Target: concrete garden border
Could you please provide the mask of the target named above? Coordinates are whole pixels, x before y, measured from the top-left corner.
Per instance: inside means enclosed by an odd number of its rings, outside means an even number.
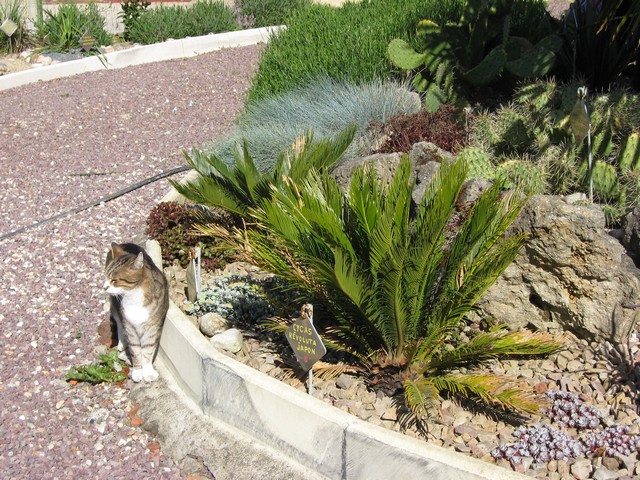
[[[101,57],[93,56],[77,60],[44,66],[0,76],[0,91],[40,81],[45,81],[99,70],[124,68],[130,66],[174,59],[191,57],[225,48],[251,45],[268,41],[270,35],[283,27],[268,27],[264,28],[250,29],[168,41],[156,44],[139,46],[124,50],[108,53]]]

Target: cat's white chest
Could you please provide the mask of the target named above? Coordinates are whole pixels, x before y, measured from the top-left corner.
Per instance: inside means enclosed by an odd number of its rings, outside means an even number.
[[[144,293],[141,288],[137,288],[122,296],[121,303],[122,310],[127,322],[135,326],[138,326],[147,321],[149,317],[149,311],[144,305]]]

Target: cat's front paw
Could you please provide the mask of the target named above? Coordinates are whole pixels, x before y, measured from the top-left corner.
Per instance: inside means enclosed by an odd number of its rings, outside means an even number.
[[[143,378],[143,370],[138,368],[136,368],[131,370],[130,376],[132,381],[136,383],[140,382]]]
[[[159,377],[159,373],[155,370],[151,364],[147,364],[149,365],[145,365],[142,369],[142,375],[146,383],[147,382],[152,382],[156,381]]]

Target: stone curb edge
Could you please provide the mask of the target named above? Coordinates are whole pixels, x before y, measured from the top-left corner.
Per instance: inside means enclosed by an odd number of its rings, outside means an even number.
[[[47,81],[79,74],[107,69],[115,69],[148,63],[190,57],[226,48],[251,45],[268,41],[269,37],[284,27],[277,26],[251,29],[173,40],[151,45],[143,45],[124,50],[108,53],[100,57],[95,56],[31,69],[0,76],[0,91],[41,81]]]

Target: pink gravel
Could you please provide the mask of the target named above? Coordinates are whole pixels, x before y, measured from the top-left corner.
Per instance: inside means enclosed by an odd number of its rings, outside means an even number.
[[[70,385],[63,380],[69,367],[96,361],[97,326],[105,317],[102,291],[104,258],[110,241],[126,241],[143,231],[147,213],[169,189],[167,180],[161,180],[117,199],[56,222],[41,226],[0,242],[0,477],[16,479],[92,478],[129,479],[185,478],[185,474],[153,444],[156,440],[141,429],[131,426],[127,413],[132,409],[126,390],[117,386]],[[253,46],[221,51],[189,59],[90,73],[0,92],[0,236],[70,208],[75,207],[159,173],[184,164],[181,150],[205,145],[229,130],[241,108],[250,79],[257,66],[260,46]]]

